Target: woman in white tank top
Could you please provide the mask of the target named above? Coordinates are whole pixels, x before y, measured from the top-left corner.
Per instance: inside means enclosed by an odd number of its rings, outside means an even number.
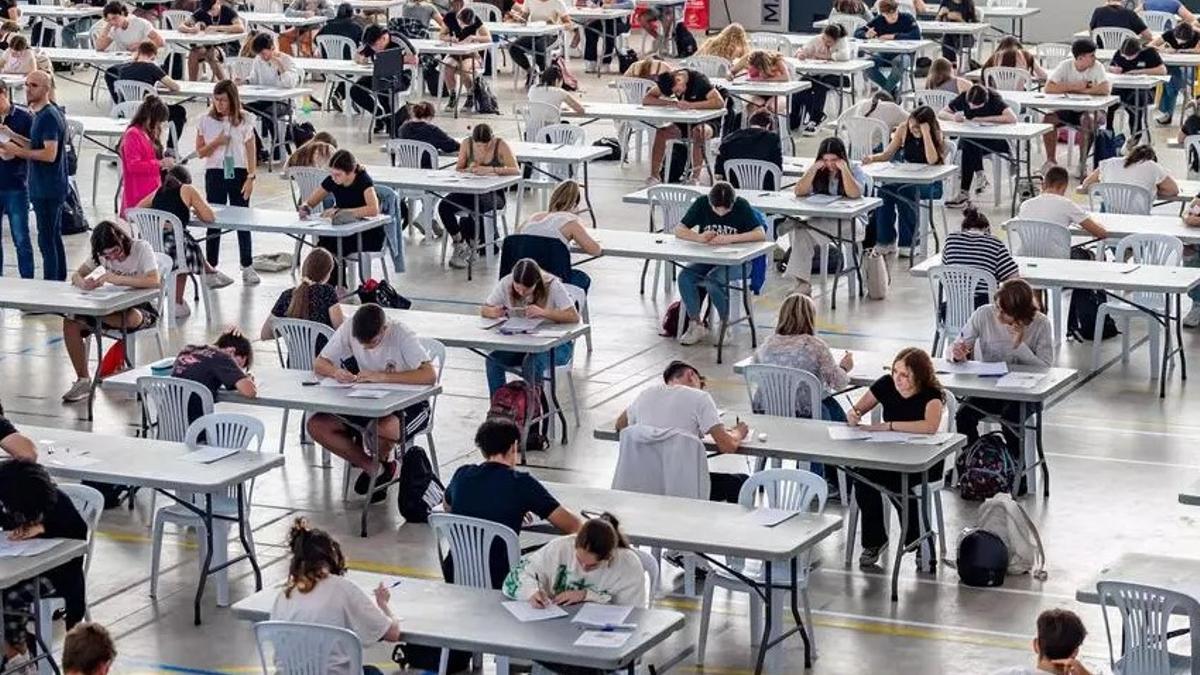
[[[578,183],[573,180],[567,180],[560,183],[551,194],[547,211],[533,214],[525,223],[518,226],[518,233],[549,238],[556,238],[570,248],[573,242],[579,251],[595,256],[602,254],[601,245],[590,236],[586,227],[580,219],[578,210],[581,200],[581,189]],[[562,281],[578,286],[586,291],[590,284],[590,279],[583,272],[572,270],[571,275]]]

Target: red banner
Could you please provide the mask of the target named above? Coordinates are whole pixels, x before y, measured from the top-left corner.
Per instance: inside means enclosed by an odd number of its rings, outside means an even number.
[[[687,28],[694,30],[704,31],[708,29],[709,25],[709,0],[687,0],[684,12],[684,22]]]

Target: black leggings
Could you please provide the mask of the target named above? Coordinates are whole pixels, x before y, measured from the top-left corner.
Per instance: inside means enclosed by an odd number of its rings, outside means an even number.
[[[976,173],[983,169],[983,158],[987,155],[994,153],[1009,153],[1009,144],[1004,141],[989,139],[964,139],[961,145],[960,187],[964,191],[969,190]]]
[[[516,65],[527,71],[531,70],[530,52],[539,70],[544,69],[546,65],[546,52],[548,44],[548,39],[544,37],[523,37],[511,42],[509,49],[510,56]]]
[[[825,110],[826,101],[830,88],[841,86],[841,76],[813,76],[806,79],[813,83],[810,88],[797,94],[796,98],[793,102],[801,105],[806,113],[808,121],[815,124],[821,124],[825,117]]]
[[[877,489],[858,480],[854,480],[855,498],[860,510],[861,530],[861,543],[864,548],[871,548],[883,545],[887,540],[888,523],[884,521],[882,496]],[[920,531],[919,522],[919,503],[911,494],[912,488],[920,484],[920,476],[916,474],[910,476],[908,502],[908,521],[906,545],[917,539]],[[858,472],[863,477],[896,493],[900,492],[902,475],[898,472],[865,469]],[[931,480],[942,475],[944,465],[940,462],[929,470],[928,475]]]
[[[616,50],[616,39],[617,35],[628,31],[628,27],[623,20],[611,19],[607,20],[594,21],[584,24],[584,60],[590,62],[600,60],[605,64],[610,63]],[[603,55],[598,59],[597,47],[602,33],[604,37],[604,46]]]
[[[479,227],[475,222],[472,214],[475,202],[475,195],[459,193],[450,193],[440,201],[437,208],[438,216],[447,232],[452,236],[461,238],[466,241],[475,241]],[[498,211],[505,208],[506,200],[503,192],[495,192],[478,195],[478,202],[481,216],[491,211]],[[461,218],[457,215],[461,212],[467,212]]]
[[[249,200],[243,198],[241,190],[248,174],[246,168],[236,168],[232,179],[225,179],[223,168],[209,168],[205,174],[205,185],[206,201],[213,205],[249,206]],[[209,228],[205,244],[207,261],[215,267],[219,261],[221,229]],[[240,263],[243,268],[250,267],[252,263],[251,232],[240,229],[237,233],[239,249]]]

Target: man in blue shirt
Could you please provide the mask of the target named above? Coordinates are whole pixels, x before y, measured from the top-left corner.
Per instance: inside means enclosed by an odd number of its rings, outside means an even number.
[[[29,199],[26,180],[27,174],[26,160],[4,151],[0,150],[0,216],[7,215],[10,223],[14,245],[17,255],[19,273],[22,278],[32,278],[34,273],[33,255],[29,227]],[[0,87],[0,135],[14,134],[27,138],[31,132],[32,116],[28,109],[12,104],[7,88]],[[3,272],[2,248],[0,249],[0,276]]]
[[[61,234],[61,210],[68,188],[65,155],[67,126],[64,115],[50,100],[52,82],[48,73],[36,71],[26,76],[26,98],[33,116],[29,138],[13,136],[0,148],[0,152],[28,160],[28,180],[29,198],[37,220],[38,246],[43,259],[43,279],[65,281],[67,277],[65,252]]]
[[[922,37],[915,17],[907,12],[901,12],[897,0],[879,0],[877,6],[878,16],[868,23],[855,31],[854,37],[860,40],[917,40]],[[909,69],[911,60],[909,56],[901,54],[876,53],[871,58],[875,65],[866,72],[867,77],[898,101],[904,75]]]

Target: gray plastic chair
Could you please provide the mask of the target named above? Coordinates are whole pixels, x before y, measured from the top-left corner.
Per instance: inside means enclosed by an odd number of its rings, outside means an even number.
[[[1100,182],[1091,186],[1088,194],[1090,211],[1102,211],[1110,213],[1125,214],[1146,215],[1150,214],[1153,201],[1153,195],[1142,187],[1130,184]]]
[[[1200,655],[1200,604],[1191,596],[1174,590],[1120,581],[1099,581],[1097,585],[1106,631],[1112,671],[1124,675],[1169,675],[1194,673],[1193,660]],[[1173,615],[1184,615],[1188,617],[1190,629],[1191,656],[1171,653],[1168,648],[1170,633],[1169,623]],[[1119,658],[1115,658],[1108,610],[1110,605],[1116,608],[1120,616],[1123,654]]]
[[[344,628],[306,623],[277,621],[267,621],[254,624],[254,631],[264,675],[275,673],[282,675],[318,675],[328,672],[332,656],[345,656],[349,662],[348,673],[362,673],[363,650],[361,642],[355,633]]]
[[[429,355],[436,371],[436,378],[435,385],[440,385],[446,361],[446,349],[443,343],[433,338],[419,337],[418,339]],[[439,396],[434,396],[430,403],[430,411],[428,421],[424,431],[429,448],[429,458],[434,472],[440,479],[440,467],[437,457],[433,434],[436,410]]]
[[[727,176],[734,179],[741,190],[767,190],[766,178],[771,177],[773,181],[773,190],[781,190],[782,182],[782,171],[780,167],[771,162],[749,159],[731,159],[726,161],[725,167]]]
[[[93,558],[95,534],[104,508],[104,497],[97,489],[81,484],[60,484],[59,489],[68,497],[87,526],[87,547],[83,562],[85,579]],[[39,622],[41,634],[45,636],[52,636],[53,613],[65,607],[62,598],[41,598],[39,606]],[[85,620],[90,620],[90,606],[85,611]],[[49,667],[43,667],[40,672],[48,671]]]
[[[941,302],[945,303],[944,315],[936,321],[935,334],[931,354],[940,354],[939,347],[943,341],[947,342],[957,337],[975,310],[975,295],[981,286],[985,287],[989,298],[995,294],[997,286],[995,277],[990,273],[973,267],[962,265],[942,265],[929,268],[929,277],[935,311]]]
[[[1061,224],[1045,221],[1013,219],[1006,222],[1004,226],[1009,234],[1008,240],[1010,248],[1015,256],[1057,259],[1069,259],[1072,235],[1069,229]],[[1050,295],[1052,317],[1056,344],[1062,344],[1064,317],[1062,306],[1063,287],[1052,287],[1044,290]]]
[[[280,365],[284,368],[311,372],[314,368],[317,339],[323,336],[327,341],[333,338],[334,330],[326,325],[306,320],[293,318],[273,317],[271,321]],[[290,410],[285,408],[283,412],[283,417],[280,437],[279,452],[283,454],[286,439]],[[301,443],[305,440],[306,412],[301,418]],[[328,465],[328,455],[324,465]],[[286,357],[284,351],[286,345]]]

